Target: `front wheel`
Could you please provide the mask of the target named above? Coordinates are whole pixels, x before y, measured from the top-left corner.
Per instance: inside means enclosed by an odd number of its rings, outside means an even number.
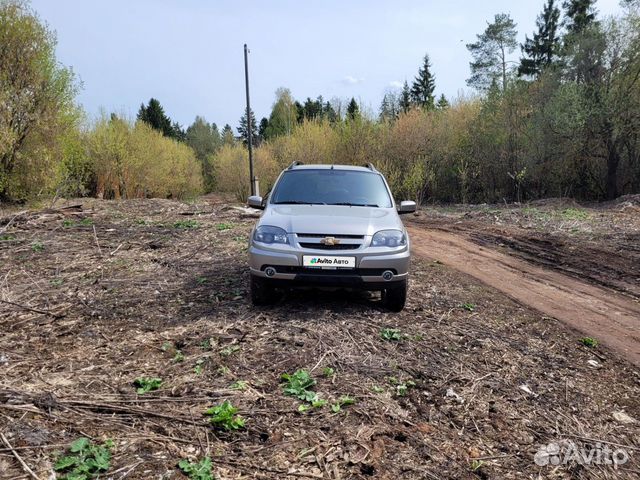
[[[250,292],[252,304],[258,306],[267,305],[273,302],[275,298],[275,290],[268,279],[260,277],[254,275],[250,275]]]
[[[406,301],[408,286],[408,280],[405,279],[398,282],[395,282],[387,288],[382,291],[382,304],[388,309],[394,312],[398,312],[402,311],[405,305]]]

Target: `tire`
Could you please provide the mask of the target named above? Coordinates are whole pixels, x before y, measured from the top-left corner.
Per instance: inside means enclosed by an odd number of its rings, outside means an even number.
[[[250,276],[250,292],[252,304],[258,306],[267,305],[271,303],[275,300],[275,290],[268,279],[251,275]]]
[[[406,301],[408,286],[408,281],[406,279],[398,282],[394,282],[394,285],[382,291],[382,302],[385,308],[396,313],[402,311],[405,305]]]

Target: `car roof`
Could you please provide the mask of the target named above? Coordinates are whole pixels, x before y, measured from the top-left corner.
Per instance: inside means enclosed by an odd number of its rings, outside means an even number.
[[[316,169],[327,170],[331,169],[340,170],[346,170],[359,171],[371,173],[380,173],[375,170],[365,166],[346,165],[332,164],[307,164],[303,165],[302,164],[298,165],[293,165],[286,170],[318,170]]]

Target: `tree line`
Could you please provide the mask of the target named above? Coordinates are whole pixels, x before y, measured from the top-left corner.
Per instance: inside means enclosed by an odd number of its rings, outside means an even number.
[[[219,190],[244,197],[248,189],[247,137],[251,127],[258,173],[263,191],[268,190],[280,170],[296,159],[308,163],[374,163],[386,174],[396,194],[422,201],[455,202],[521,201],[552,196],[569,196],[591,200],[612,199],[621,194],[640,193],[640,1],[623,0],[623,13],[615,18],[599,18],[594,0],[544,0],[534,30],[520,46],[517,41],[517,26],[509,14],[497,13],[467,48],[471,54],[469,85],[476,93],[451,99],[436,93],[437,81],[429,55],[425,54],[414,78],[399,89],[385,91],[377,113],[367,111],[354,99],[326,99],[321,96],[298,102],[287,88],[277,89],[270,114],[257,121],[254,112],[242,115],[235,130],[228,124],[220,128],[199,115],[186,129],[168,116],[157,98],[142,104],[134,121],[111,114],[89,123],[75,100],[79,86],[73,72],[55,59],[55,35],[23,0],[2,0],[0,8],[0,200],[24,201],[41,195],[97,195],[109,198],[156,196],[181,198]]]

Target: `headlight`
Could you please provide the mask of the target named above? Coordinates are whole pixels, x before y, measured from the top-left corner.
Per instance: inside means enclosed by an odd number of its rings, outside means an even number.
[[[269,226],[259,226],[254,232],[253,239],[258,242],[269,244],[277,243],[282,244],[289,244],[287,234],[285,230],[279,227]]]
[[[373,236],[371,246],[381,246],[394,247],[406,245],[406,236],[402,231],[398,230],[384,230],[378,232]]]

